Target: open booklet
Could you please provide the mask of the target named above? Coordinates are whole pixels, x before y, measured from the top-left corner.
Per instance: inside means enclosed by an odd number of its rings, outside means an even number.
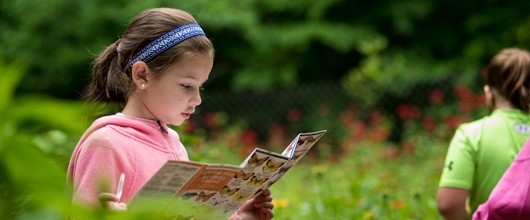
[[[178,219],[203,219],[211,217],[218,219],[228,217],[247,201],[272,185],[300,160],[321,137],[327,130],[298,134],[282,153],[280,154],[257,148],[248,156],[240,166],[212,164],[184,161],[168,161],[143,187],[128,206],[129,210],[139,209],[159,210],[165,218]]]

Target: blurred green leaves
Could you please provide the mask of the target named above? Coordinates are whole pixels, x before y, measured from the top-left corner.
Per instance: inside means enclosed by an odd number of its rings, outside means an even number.
[[[9,65],[0,60],[0,67],[3,67],[2,72],[2,79],[0,82],[0,110],[5,110],[10,103],[13,97],[15,89],[22,77],[25,70],[24,66],[19,63],[15,63]]]
[[[215,44],[217,56],[209,87],[239,90],[262,90],[294,86],[302,82],[340,80],[349,75],[364,72],[367,67],[358,66],[376,62],[386,65],[391,60],[405,58],[407,62],[395,61],[407,68],[417,68],[422,75],[430,75],[432,63],[467,65],[476,69],[502,47],[514,46],[530,48],[528,3],[520,1],[506,2],[490,1],[481,3],[454,1],[421,0],[362,2],[333,0],[329,1],[287,1],[281,0],[265,1],[261,0],[241,1],[228,0],[210,1],[204,0],[177,2],[164,0],[119,0],[110,2],[101,0],[80,1],[48,0],[42,1],[4,1],[0,6],[0,43],[5,57],[9,62],[17,60],[27,66],[28,72],[17,93],[45,92],[56,97],[77,99],[89,80],[90,63],[94,55],[119,38],[128,22],[141,10],[154,7],[172,7],[184,9],[196,17]]]
[[[2,72],[0,99],[0,112],[3,116],[0,125],[0,219],[11,219],[16,216],[26,219],[60,218],[68,210],[72,209],[68,193],[69,185],[66,180],[66,167],[73,146],[86,126],[80,119],[87,107],[76,102],[62,101],[43,96],[14,97],[14,92],[19,82],[26,70],[19,62],[7,63],[0,59],[0,68]]]

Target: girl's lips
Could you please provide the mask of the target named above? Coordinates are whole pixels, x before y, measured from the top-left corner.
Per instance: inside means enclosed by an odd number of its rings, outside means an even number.
[[[189,118],[191,114],[189,113],[181,113],[181,114],[185,119],[189,119]]]

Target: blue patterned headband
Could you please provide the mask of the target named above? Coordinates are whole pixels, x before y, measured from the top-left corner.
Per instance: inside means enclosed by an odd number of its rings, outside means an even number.
[[[168,49],[192,37],[199,36],[206,36],[202,29],[198,24],[194,23],[190,23],[179,27],[171,31],[164,34],[148,44],[132,57],[130,64],[131,68],[137,61],[142,61],[147,62]]]

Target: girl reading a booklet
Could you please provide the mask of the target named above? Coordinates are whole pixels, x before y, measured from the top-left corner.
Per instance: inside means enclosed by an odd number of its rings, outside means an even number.
[[[117,41],[109,45],[93,62],[92,79],[87,95],[90,101],[99,102],[120,102],[125,106],[120,113],[99,118],[87,129],[74,150],[68,169],[68,178],[73,184],[73,203],[95,206],[101,205],[114,210],[123,210],[148,179],[168,160],[189,160],[187,153],[176,132],[166,125],[180,125],[194,113],[196,107],[201,104],[200,89],[208,78],[213,65],[214,51],[212,44],[194,18],[189,14],[181,10],[168,8],[159,8],[143,11],[132,20],[123,34]],[[248,201],[232,215],[230,219],[271,219],[273,205],[270,190],[264,190],[261,194]]]

